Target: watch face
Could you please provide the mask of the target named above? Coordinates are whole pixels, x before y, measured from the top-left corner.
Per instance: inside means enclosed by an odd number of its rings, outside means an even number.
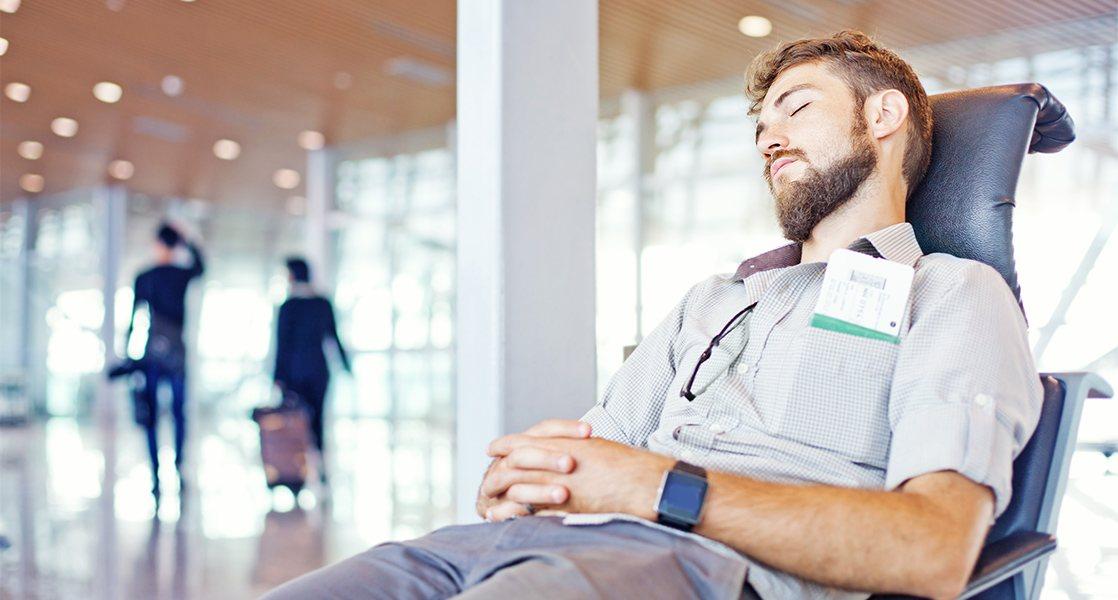
[[[707,483],[705,479],[676,471],[671,471],[667,475],[663,488],[658,509],[661,514],[690,523],[697,523],[707,488]]]

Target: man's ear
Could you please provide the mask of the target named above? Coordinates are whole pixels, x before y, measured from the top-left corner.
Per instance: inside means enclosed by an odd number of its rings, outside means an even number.
[[[904,94],[895,89],[886,89],[867,97],[865,105],[867,122],[871,133],[874,138],[879,140],[891,135],[903,127],[909,112],[909,104]]]

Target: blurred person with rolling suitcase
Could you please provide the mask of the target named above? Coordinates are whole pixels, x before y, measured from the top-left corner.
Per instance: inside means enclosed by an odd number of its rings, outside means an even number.
[[[279,309],[277,323],[274,382],[283,392],[287,404],[290,397],[296,397],[306,411],[313,443],[320,453],[319,474],[322,481],[326,482],[325,462],[323,451],[325,443],[324,420],[325,401],[330,375],[323,346],[329,341],[335,346],[343,366],[347,372],[352,372],[348,357],[338,336],[333,307],[329,299],[317,294],[311,286],[310,266],[302,257],[290,257],[286,262],[290,285],[289,296]]]

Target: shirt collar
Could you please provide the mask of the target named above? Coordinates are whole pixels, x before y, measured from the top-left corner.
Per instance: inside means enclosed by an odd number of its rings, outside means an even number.
[[[299,298],[306,298],[313,297],[315,294],[313,287],[309,283],[301,282],[295,282],[290,285],[289,296]]]
[[[847,247],[849,249],[914,267],[923,254],[910,223],[901,222],[873,232],[856,240]],[[736,272],[736,279],[743,280],[755,274],[775,269],[793,266],[800,263],[802,255],[802,243],[792,243],[758,255],[741,263]]]

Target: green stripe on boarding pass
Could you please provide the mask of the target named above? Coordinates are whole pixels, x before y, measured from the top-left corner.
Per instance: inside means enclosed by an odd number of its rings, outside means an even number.
[[[884,341],[895,344],[899,344],[899,337],[854,324],[832,317],[815,313],[812,318],[811,325],[813,327],[840,333]]]

